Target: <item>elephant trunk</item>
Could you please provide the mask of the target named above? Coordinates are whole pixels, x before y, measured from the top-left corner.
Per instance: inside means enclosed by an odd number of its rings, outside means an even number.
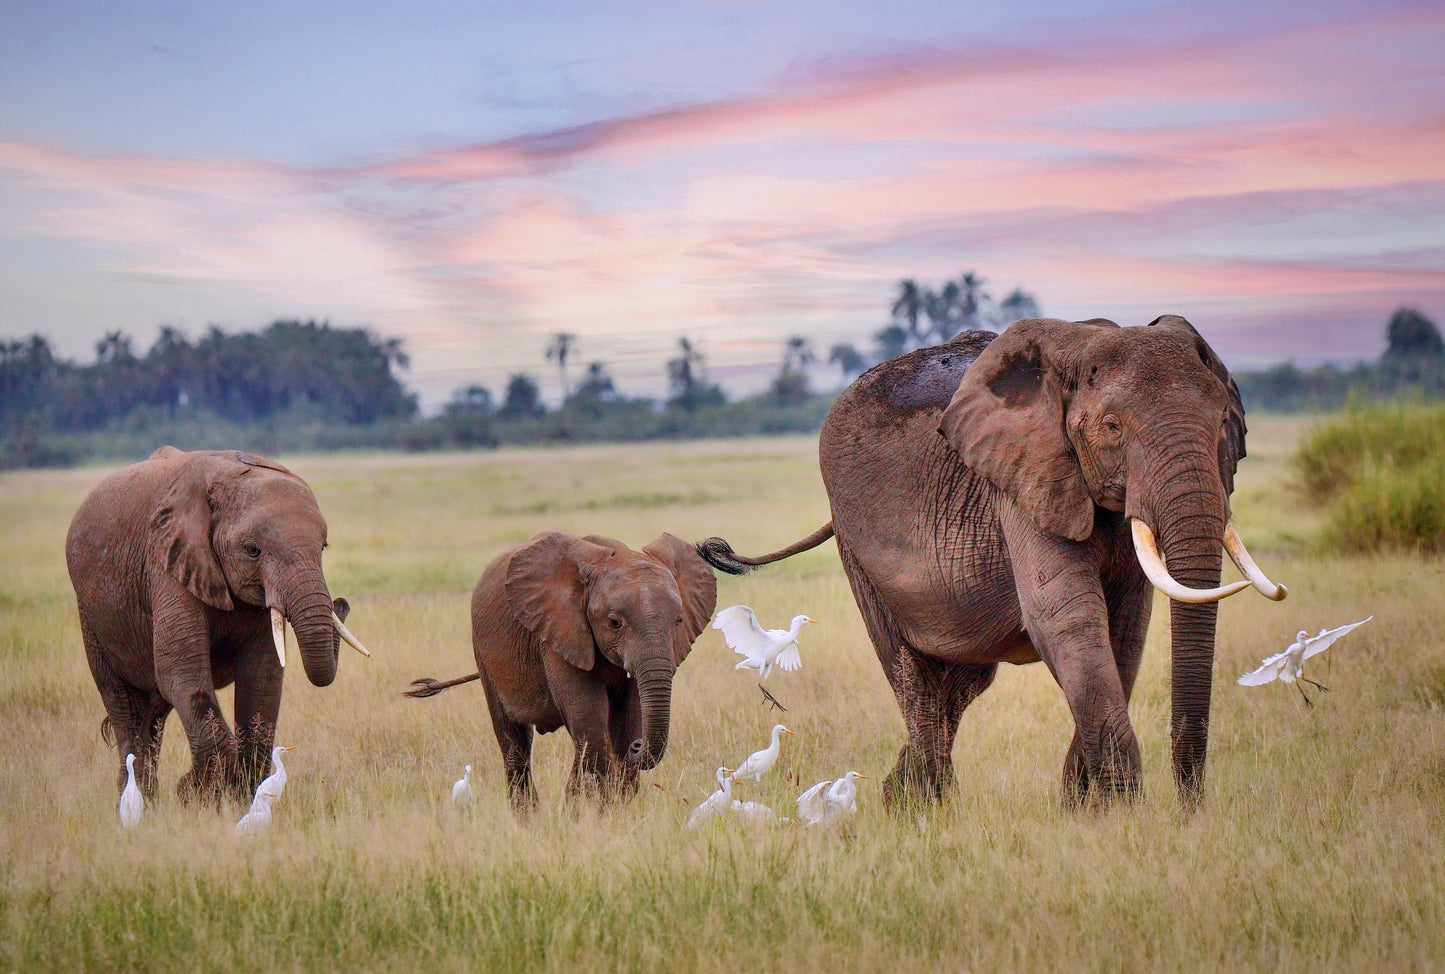
[[[670,699],[675,668],[669,656],[666,661],[639,666],[633,673],[638,685],[639,700],[641,708],[641,738],[633,742],[627,758],[637,763],[640,770],[650,770],[661,761],[667,745],[670,720]]]
[[[1189,589],[1213,589],[1219,585],[1228,512],[1227,497],[1217,473],[1217,458],[1203,451],[1192,457],[1187,449],[1172,451],[1170,465],[1158,482],[1167,485],[1147,501],[1141,516],[1155,526],[1169,575]],[[1173,772],[1182,804],[1192,810],[1202,796],[1207,748],[1218,601],[1188,602],[1170,600],[1171,650],[1171,745]]]
[[[282,585],[282,609],[295,634],[307,676],[311,683],[317,686],[328,686],[336,677],[339,636],[333,617],[334,606],[323,579],[317,572],[314,578],[307,578],[294,587]]]

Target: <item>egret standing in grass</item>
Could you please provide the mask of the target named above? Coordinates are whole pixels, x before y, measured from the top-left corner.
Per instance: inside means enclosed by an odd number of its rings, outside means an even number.
[[[452,802],[459,808],[468,808],[472,805],[474,797],[470,782],[472,767],[469,763],[464,766],[464,775],[453,784],[451,792]]]
[[[782,724],[777,724],[772,728],[770,745],[766,748],[753,753],[732,772],[732,780],[737,781],[750,780],[754,782],[760,781],[762,776],[774,766],[780,754],[780,742],[782,734],[794,735],[792,731]]]
[[[1305,682],[1329,693],[1329,688],[1302,675],[1303,664],[1305,660],[1329,648],[1334,641],[1373,618],[1373,614],[1361,621],[1332,629],[1322,628],[1318,634],[1312,637],[1304,630],[1298,631],[1294,641],[1284,650],[1265,659],[1258,668],[1240,677],[1237,681],[1240,685],[1257,686],[1277,679],[1286,683]],[[1307,706],[1312,706],[1312,702],[1300,686],[1296,684]]]
[[[258,789],[250,809],[236,824],[235,833],[239,836],[249,836],[257,834],[269,826],[272,818],[271,803],[279,796],[263,787]]]
[[[785,710],[762,685],[770,673],[775,662],[783,670],[791,672],[801,668],[801,658],[797,641],[802,625],[816,624],[816,620],[802,614],[794,616],[788,629],[763,629],[751,608],[745,605],[734,605],[718,611],[711,626],[722,633],[727,645],[744,658],[736,664],[735,669],[757,669],[760,674],[759,688],[768,702]]]
[[[138,824],[141,820],[144,808],[144,801],[136,781],[134,769],[135,755],[127,752],[126,758],[127,780],[119,799],[118,806],[119,817],[123,827],[129,828]]]
[[[277,746],[272,749],[271,758],[273,766],[273,772],[260,783],[256,792],[269,791],[279,798],[284,791],[288,779],[287,772],[281,758],[282,753],[295,748],[290,746]]]
[[[721,814],[731,800],[732,770],[725,767],[719,767],[716,772],[716,778],[719,788],[691,811],[685,826],[692,829],[709,818]]]
[[[855,782],[859,779],[867,779],[866,775],[851,770],[837,780],[819,782],[802,793],[797,800],[799,818],[807,825],[829,825],[855,814],[857,810],[856,798],[857,790]]]

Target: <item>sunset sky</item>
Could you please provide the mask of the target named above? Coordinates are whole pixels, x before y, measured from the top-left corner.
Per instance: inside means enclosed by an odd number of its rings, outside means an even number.
[[[1407,303],[1445,324],[1445,5],[1438,2],[1168,3],[1098,0],[1051,3],[779,2],[489,2],[181,4],[0,1],[0,338],[47,334],[62,354],[88,362],[103,332],[123,329],[145,350],[159,327],[257,329],[277,318],[319,318],[403,338],[413,366],[404,378],[431,408],[471,381],[500,393],[509,372],[529,370],[555,398],[559,380],[541,354],[549,333],[578,334],[574,369],[602,360],[627,394],[658,395],[679,335],[700,342],[713,378],[735,395],[758,390],[777,367],[784,338],[803,334],[822,353],[839,340],[869,347],[902,277],[933,285],[974,269],[998,298],[1022,284],[1051,316],[1143,324],[1166,312],[1186,315],[1232,367],[1375,358],[1389,312]]]

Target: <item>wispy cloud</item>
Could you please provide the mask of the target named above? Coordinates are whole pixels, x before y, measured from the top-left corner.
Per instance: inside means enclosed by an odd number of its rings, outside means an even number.
[[[622,378],[657,385],[663,359],[676,335],[707,336],[718,368],[743,375],[766,367],[786,334],[862,342],[881,324],[893,283],[905,275],[933,281],[976,267],[1003,289],[1026,284],[1051,313],[1147,320],[1163,310],[1189,314],[1228,357],[1353,357],[1376,352],[1378,323],[1398,301],[1445,309],[1445,182],[1438,165],[1445,138],[1445,77],[1422,38],[1445,38],[1445,13],[1433,6],[1395,8],[1379,16],[1156,44],[1122,40],[1075,51],[1064,40],[1021,47],[936,46],[801,62],[757,92],[470,145],[434,147],[363,165],[307,169],[253,162],[78,155],[19,143],[0,144],[7,239],[59,238],[92,251],[100,274],[226,281],[252,295],[259,314],[319,313],[406,335],[427,393],[438,396],[464,367],[495,383],[509,370],[537,367],[542,333],[563,329],[583,335],[582,356],[605,358],[623,348]]]

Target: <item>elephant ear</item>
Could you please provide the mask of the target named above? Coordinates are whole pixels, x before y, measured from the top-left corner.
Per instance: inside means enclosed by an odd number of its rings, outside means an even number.
[[[543,649],[556,653],[577,669],[589,671],[595,666],[596,646],[587,618],[587,585],[593,566],[612,552],[584,539],[558,532],[543,532],[513,552],[506,575],[505,592],[509,606],[523,627],[533,634]]]
[[[1193,339],[1200,360],[1226,388],[1229,402],[1226,419],[1219,438],[1218,451],[1220,475],[1227,494],[1232,494],[1234,487],[1234,477],[1238,464],[1246,455],[1245,442],[1246,426],[1241,395],[1236,382],[1222,362],[1203,338],[1185,318],[1175,315],[1165,315],[1154,320],[1149,326],[1175,329],[1184,332]]]
[[[674,660],[679,666],[690,652],[694,642],[706,627],[716,606],[717,594],[716,579],[710,566],[701,557],[694,546],[669,533],[663,533],[660,537],[643,547],[643,552],[666,567],[676,579],[683,606],[683,617],[674,638]]]
[[[939,431],[967,465],[995,485],[1047,532],[1080,541],[1089,537],[1093,530],[1094,507],[1077,456],[1065,431],[1063,380],[1054,364],[1065,346],[1082,340],[1091,328],[1118,326],[1103,320],[1076,324],[1056,319],[1025,319],[1014,323],[980,353],[976,361],[968,368],[943,416]]]
[[[228,611],[234,608],[224,572],[212,546],[213,487],[216,469],[206,455],[197,455],[181,466],[179,473],[152,513],[150,520],[150,539],[152,563],[155,568],[173,577],[188,591],[207,605]],[[169,459],[180,452],[164,454],[158,450],[161,459]]]

